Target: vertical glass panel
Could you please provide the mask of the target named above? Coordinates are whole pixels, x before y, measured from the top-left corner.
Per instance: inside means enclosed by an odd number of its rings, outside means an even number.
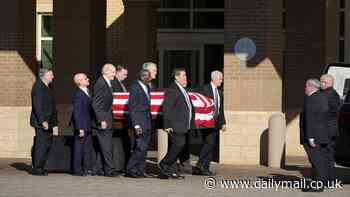
[[[340,0],[340,7],[341,9],[345,9],[345,0]]]
[[[285,32],[286,28],[286,14],[287,13],[283,12],[283,17],[282,21],[283,19],[282,24],[282,30],[284,30]]]
[[[224,0],[194,0],[194,8],[204,8],[208,9],[213,8],[219,9],[224,8]]]
[[[345,60],[345,49],[344,51],[345,47],[345,43],[344,40],[339,40],[339,55],[338,53],[339,62],[344,62]]]
[[[209,45],[204,45],[204,83],[206,83],[210,82],[211,78],[210,74],[212,71],[217,70],[223,71],[224,57],[224,45],[221,45],[211,44]]]
[[[53,41],[51,40],[43,40],[42,43],[42,52],[41,50],[42,66],[44,68],[48,68],[52,69],[53,67],[54,62],[53,61],[53,51],[52,53],[53,45]]]
[[[163,74],[164,82],[164,87],[166,88],[169,86],[173,79],[171,78],[171,74],[174,68],[185,68],[186,70],[188,85],[188,87],[191,87],[191,84],[198,84],[199,82],[198,77],[199,69],[198,71],[199,65],[199,51],[195,50],[194,51],[184,50],[175,50],[177,51],[169,50],[165,50],[164,53],[164,70]]]
[[[189,12],[162,12],[160,13],[159,22],[159,27],[162,28],[190,28],[190,16]]]
[[[339,33],[340,37],[344,37],[345,33],[345,14],[344,12],[340,12],[339,25]]]
[[[54,34],[53,27],[54,27],[53,22],[53,17],[48,15],[43,15],[42,18],[42,37],[53,37],[53,32]]]
[[[194,15],[194,28],[203,29],[223,29],[224,27],[224,13],[222,12],[195,12]]]
[[[161,3],[161,8],[190,8],[190,1],[192,0],[162,0]]]

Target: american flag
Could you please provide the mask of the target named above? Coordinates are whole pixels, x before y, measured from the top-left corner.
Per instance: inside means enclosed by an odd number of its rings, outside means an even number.
[[[198,128],[208,127],[209,128],[215,126],[214,115],[214,104],[213,99],[207,97],[201,94],[194,92],[189,92],[189,96],[191,100],[194,107],[195,114],[194,118],[195,126]],[[114,118],[118,120],[123,119],[128,113],[128,101],[129,93],[125,92],[126,93],[113,93],[113,106],[112,106]],[[152,119],[161,118],[162,112],[161,107],[163,102],[164,96],[164,92],[151,92],[151,109]]]

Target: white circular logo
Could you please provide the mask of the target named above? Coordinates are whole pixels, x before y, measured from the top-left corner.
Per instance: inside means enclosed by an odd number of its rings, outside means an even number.
[[[249,38],[241,38],[235,43],[234,50],[236,56],[243,61],[246,61],[251,59],[255,56],[256,52],[256,46],[254,42],[254,41]]]

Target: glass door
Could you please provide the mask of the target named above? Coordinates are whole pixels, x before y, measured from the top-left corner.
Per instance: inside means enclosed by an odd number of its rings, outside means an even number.
[[[200,74],[199,65],[200,50],[164,50],[163,55],[162,76],[163,74],[163,87],[168,87],[173,80],[171,76],[174,68],[185,68],[186,70],[188,83],[188,87],[192,87],[192,88],[196,87],[200,84],[199,77]]]

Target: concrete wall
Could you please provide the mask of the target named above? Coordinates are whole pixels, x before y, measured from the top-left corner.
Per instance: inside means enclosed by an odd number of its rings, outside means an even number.
[[[104,1],[92,0],[77,0],[73,1],[67,0],[61,0],[59,1],[54,1],[54,17],[55,25],[54,48],[54,55],[55,59],[54,72],[56,76],[53,86],[57,103],[59,123],[59,133],[64,134],[71,134],[71,130],[68,125],[71,114],[71,101],[72,95],[75,89],[75,86],[72,80],[74,74],[78,72],[86,72],[91,79],[91,85],[94,81],[99,76],[101,68],[105,61],[105,27],[106,9]],[[76,7],[79,7],[79,11],[77,11]]]
[[[220,138],[220,162],[227,164],[250,164],[255,165],[259,164],[263,153],[267,149],[261,148],[267,146],[265,138],[268,120],[268,117],[275,112],[282,112],[282,52],[283,48],[282,25],[282,2],[279,0],[270,0],[264,1],[248,0],[237,3],[233,1],[225,0],[225,44],[224,67],[224,95],[225,113],[228,123],[228,131],[222,134]],[[243,65],[232,49],[235,43],[240,39],[245,37],[250,38],[255,42],[257,50],[256,56]]]
[[[1,2],[0,13],[0,102],[0,157],[27,157],[32,143],[32,137],[34,132],[29,125],[29,115],[31,102],[30,99],[30,93],[32,85],[35,79],[35,74],[37,71],[37,64],[35,58],[35,10],[36,6],[34,0],[14,0],[10,1]]]
[[[335,62],[336,58],[337,12],[337,1],[327,0],[305,1],[297,0],[286,1],[286,54],[284,74],[285,81],[284,85],[285,97],[285,110],[287,121],[287,155],[300,156],[305,156],[304,150],[299,144],[299,114],[303,105],[304,87],[305,81],[309,78],[314,77],[319,78],[325,65],[332,62]]]

